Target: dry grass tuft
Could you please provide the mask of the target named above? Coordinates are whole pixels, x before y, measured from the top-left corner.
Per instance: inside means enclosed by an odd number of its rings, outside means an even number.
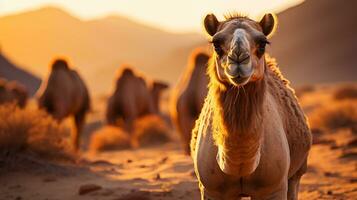
[[[160,116],[156,115],[150,115],[139,118],[135,121],[134,126],[134,130],[132,138],[132,143],[134,147],[143,147],[156,145],[165,143],[169,141],[170,141],[170,129],[167,124]]]
[[[91,138],[89,147],[91,152],[94,153],[102,151],[121,150],[131,148],[129,136],[125,131],[118,127],[112,126],[104,126],[93,134]]]
[[[297,97],[301,97],[305,94],[307,93],[314,92],[316,89],[314,85],[306,85],[299,87],[296,89],[295,90],[295,94]]]
[[[330,102],[327,106],[322,106],[314,111],[309,117],[310,123],[312,128],[329,130],[333,131],[342,128],[349,128],[355,131],[357,124],[357,100],[346,100],[344,101]]]
[[[69,139],[70,135],[70,130],[60,125],[45,112],[40,110],[27,108],[25,109],[21,109],[14,104],[6,104],[0,106],[0,156],[19,154],[30,154],[43,159],[54,161],[69,161],[74,159],[73,153],[70,147]]]
[[[336,90],[333,96],[334,99],[337,100],[353,99],[357,99],[357,86],[353,85],[344,85],[346,86],[342,86]]]

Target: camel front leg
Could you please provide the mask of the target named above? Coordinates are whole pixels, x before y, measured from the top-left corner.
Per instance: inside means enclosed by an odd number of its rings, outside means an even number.
[[[222,195],[217,193],[210,193],[200,184],[201,200],[222,200]]]
[[[294,176],[289,179],[288,184],[288,200],[297,200],[298,198],[299,184],[301,177],[301,176],[294,175]]]
[[[80,140],[81,132],[82,132],[85,121],[85,113],[83,112],[79,112],[81,113],[77,113],[74,117],[75,126],[75,130],[73,134],[72,140],[75,151],[76,151],[77,153],[80,148]]]
[[[256,197],[252,197],[251,200],[287,200],[288,185],[288,181],[284,181],[284,182],[281,187],[276,190],[273,192],[264,196]]]
[[[306,172],[307,168],[307,160],[305,160],[305,161],[301,167],[288,181],[288,200],[296,200],[298,199],[298,195],[300,182],[302,175]]]

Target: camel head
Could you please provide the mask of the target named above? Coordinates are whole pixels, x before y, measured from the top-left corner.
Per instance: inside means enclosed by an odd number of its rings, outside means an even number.
[[[167,89],[169,88],[169,84],[162,81],[160,81],[156,80],[152,82],[151,90],[151,94],[153,98],[154,104],[156,110],[159,111],[160,97],[163,92]]]
[[[213,57],[215,64],[215,76],[219,82],[225,85],[230,84],[237,86],[242,86],[248,83],[262,79],[264,74],[265,62],[264,57],[266,44],[269,44],[268,39],[272,34],[276,25],[276,20],[274,14],[265,14],[263,18],[258,22],[239,15],[228,16],[225,21],[218,21],[215,15],[209,13],[204,20],[204,26],[211,39],[215,52]]]
[[[152,87],[151,89],[153,94],[158,94],[158,95],[162,93],[165,90],[169,88],[169,84],[162,81],[155,80],[154,82],[153,80]]]
[[[52,66],[51,64],[52,70],[65,69],[69,69],[69,67],[67,61],[64,59],[58,58],[60,59],[55,59],[52,64]]]

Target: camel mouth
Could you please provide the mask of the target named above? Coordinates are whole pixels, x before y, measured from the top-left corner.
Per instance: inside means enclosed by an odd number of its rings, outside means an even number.
[[[250,79],[251,76],[246,77],[238,76],[237,77],[231,78],[229,78],[230,81],[233,85],[238,86],[242,86],[248,83]]]
[[[229,74],[229,73],[226,72],[227,77],[230,83],[236,86],[242,86],[248,83],[249,82],[251,77],[253,73],[253,71],[251,71],[246,75],[244,75],[238,74],[234,76]]]
[[[250,78],[253,74],[253,69],[249,62],[247,65],[240,65],[233,63],[234,64],[229,64],[225,69],[225,74],[226,76],[232,84],[238,86],[245,85],[250,79]]]

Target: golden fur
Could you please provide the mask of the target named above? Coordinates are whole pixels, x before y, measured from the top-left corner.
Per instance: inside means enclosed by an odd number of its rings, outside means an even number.
[[[212,43],[215,50],[208,67],[208,72],[210,79],[208,94],[203,107],[192,134],[191,151],[200,185],[202,199],[236,199],[245,194],[255,199],[264,199],[268,197],[275,200],[282,199],[296,200],[301,176],[306,172],[308,152],[311,146],[311,135],[306,118],[289,83],[282,75],[274,60],[265,53],[265,44],[269,44],[268,38],[274,30],[274,15],[266,14],[259,23],[239,15],[228,16],[226,21],[219,22],[213,14],[206,16],[204,22],[207,33],[212,37]]]

